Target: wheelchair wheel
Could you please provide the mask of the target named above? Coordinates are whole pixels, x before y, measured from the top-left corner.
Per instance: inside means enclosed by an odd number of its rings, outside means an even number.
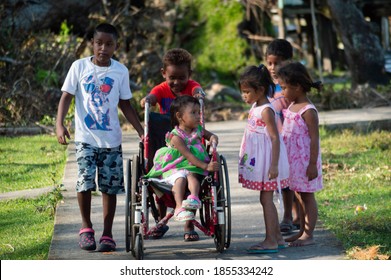
[[[217,193],[217,205],[223,209],[224,219],[223,221],[218,220],[218,225],[215,226],[215,230],[216,234],[214,239],[217,251],[222,252],[225,248],[229,248],[231,240],[231,209],[230,188],[229,181],[228,170],[225,158],[220,154],[219,160],[221,167],[219,173]],[[220,218],[219,214],[218,216],[219,220]]]
[[[130,186],[129,199],[131,203],[130,208],[130,218],[129,218],[131,237],[131,246],[132,254],[135,258],[137,253],[136,250],[139,248],[135,248],[137,235],[139,232],[139,225],[135,225],[135,219],[136,209],[137,203],[138,205],[140,201],[139,194],[139,187],[138,185],[141,174],[140,160],[138,155],[133,155],[131,165],[131,175]]]
[[[143,239],[141,233],[137,233],[136,237],[135,238],[135,247],[134,249],[135,253],[135,257],[137,260],[141,260],[145,257],[144,256]]]
[[[132,214],[131,207],[132,207],[131,202],[131,161],[129,158],[126,162],[125,167],[125,171],[124,175],[125,179],[125,189],[126,193],[125,204],[125,238],[126,252],[128,252],[132,249],[131,246],[132,231],[131,220],[132,217],[131,212]]]
[[[226,225],[222,224],[219,224],[215,226],[215,232],[214,241],[216,249],[219,253],[222,253],[224,251],[225,245],[225,229]]]
[[[211,192],[211,188],[208,186],[201,186],[201,190],[200,197],[203,201],[199,210],[200,218],[201,225],[206,228],[211,230],[211,227],[213,227],[213,223],[212,219],[213,215],[213,208],[212,206],[213,202],[211,198],[212,196]],[[203,184],[207,184],[209,183],[205,183]]]

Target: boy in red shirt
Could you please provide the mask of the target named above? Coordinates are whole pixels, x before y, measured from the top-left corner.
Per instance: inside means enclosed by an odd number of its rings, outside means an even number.
[[[165,134],[169,131],[171,131],[171,127],[169,114],[172,101],[177,97],[183,95],[189,95],[198,98],[203,98],[205,94],[202,89],[199,83],[190,79],[192,72],[191,65],[192,57],[190,53],[184,49],[178,48],[174,48],[167,51],[162,60],[163,64],[161,71],[163,78],[166,80],[153,88],[149,94],[140,101],[140,106],[144,109],[147,99],[152,107],[159,104],[160,114],[155,114],[151,112],[149,118],[149,141],[148,164],[148,169],[152,168],[155,151],[161,147],[165,146]],[[194,229],[194,225],[188,220],[184,227],[184,241],[195,241],[199,240],[199,236]],[[154,238],[161,238],[169,230],[166,224],[155,232]],[[157,199],[159,211],[159,219],[163,218],[166,213],[166,205]]]
[[[202,89],[199,83],[190,79],[192,73],[191,64],[192,57],[190,53],[183,49],[179,48],[175,48],[168,51],[163,58],[163,68],[160,70],[165,81],[153,88],[149,94],[140,101],[141,107],[145,106],[146,99],[148,99],[151,106],[159,105],[161,114],[168,114],[172,100],[181,95],[188,95],[198,97],[202,97],[204,94]]]

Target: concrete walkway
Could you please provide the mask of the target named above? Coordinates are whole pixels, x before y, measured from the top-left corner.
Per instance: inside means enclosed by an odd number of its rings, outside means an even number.
[[[226,157],[229,171],[231,195],[232,223],[232,237],[230,249],[221,254],[215,252],[213,239],[200,233],[201,240],[199,242],[183,243],[183,225],[174,221],[169,222],[170,229],[162,240],[145,240],[145,259],[250,259],[285,260],[312,259],[335,260],[344,258],[343,250],[337,239],[329,232],[322,227],[321,221],[318,222],[314,235],[317,243],[312,246],[285,249],[276,254],[264,255],[248,255],[245,250],[251,245],[261,240],[265,231],[263,225],[263,216],[257,195],[253,192],[241,188],[237,183],[237,156],[241,138],[245,125],[245,121],[228,121],[205,124],[209,130],[219,135],[220,139],[219,152]],[[65,170],[63,183],[65,188],[63,201],[58,208],[55,219],[54,233],[48,259],[76,260],[80,259],[91,260],[124,260],[133,259],[132,254],[125,251],[125,195],[119,195],[116,217],[114,223],[113,234],[117,244],[117,251],[112,253],[85,252],[78,248],[78,232],[80,228],[80,215],[74,188],[77,172],[77,165],[75,161],[74,145],[72,142],[68,148],[68,158]],[[391,119],[391,107],[351,110],[341,110],[326,112],[320,112],[320,124],[334,129],[338,127],[350,127],[362,130],[377,128],[390,129]],[[98,194],[93,197],[92,208],[92,218],[98,241],[103,228],[102,219],[102,208],[101,198]],[[123,143],[124,159],[128,159],[138,152],[138,140],[134,132],[123,134]],[[0,199],[10,199],[20,195],[16,193],[0,194]],[[34,196],[43,190],[23,191],[23,196]],[[281,209],[278,204],[279,216],[282,217]]]

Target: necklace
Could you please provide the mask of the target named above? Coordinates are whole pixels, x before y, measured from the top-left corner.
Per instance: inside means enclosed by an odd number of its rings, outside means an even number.
[[[99,79],[97,73],[96,68],[96,64],[94,62],[94,58],[92,58],[92,60],[94,71],[95,85],[100,91],[104,91],[103,86],[105,82],[105,79],[107,75],[109,69],[111,65],[111,61],[110,59],[110,64],[107,66],[102,79]]]

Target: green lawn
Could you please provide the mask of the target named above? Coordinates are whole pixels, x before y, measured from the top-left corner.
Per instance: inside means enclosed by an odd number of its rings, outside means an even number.
[[[53,191],[36,199],[21,199],[6,201],[0,201],[0,260],[15,259],[25,260],[32,259],[38,260],[47,258],[54,227],[54,207],[62,196],[59,189],[63,174],[66,161],[66,147],[59,144],[55,136],[47,135],[39,135],[37,136],[9,137],[0,137],[0,193],[21,190],[53,186]]]
[[[342,242],[348,253],[356,247],[365,248],[373,246],[379,246],[379,252],[391,256],[391,151],[391,132],[376,132],[365,135],[361,134],[355,134],[349,130],[341,133],[326,133],[322,131],[321,143],[323,161],[324,189],[317,194],[320,218],[324,223]],[[365,206],[366,210],[356,212],[357,206]]]
[[[0,192],[1,193],[20,190],[54,186],[58,184],[62,178],[66,159],[66,147],[59,144],[55,136],[47,135],[39,135],[39,136],[7,137],[0,137]]]
[[[54,227],[54,217],[49,211],[42,211],[40,206],[45,200],[44,196],[39,199],[20,199],[0,202],[0,235],[1,239],[0,246],[0,260],[10,259],[17,260],[43,260],[47,259],[52,236]]]

